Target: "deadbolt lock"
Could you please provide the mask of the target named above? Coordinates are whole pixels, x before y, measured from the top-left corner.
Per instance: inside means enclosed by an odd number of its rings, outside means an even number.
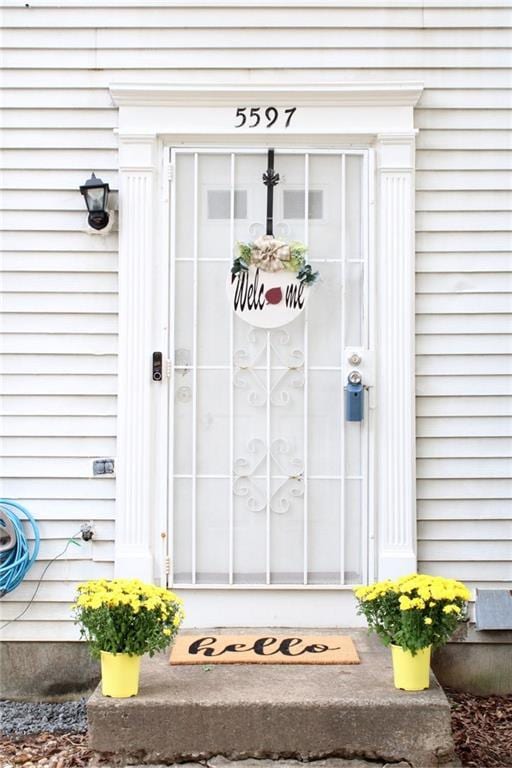
[[[348,360],[350,364],[355,366],[359,365],[362,361],[362,360],[361,356],[356,353],[353,353],[349,358]]]

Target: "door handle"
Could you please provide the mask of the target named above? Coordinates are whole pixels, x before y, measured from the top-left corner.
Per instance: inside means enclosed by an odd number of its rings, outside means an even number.
[[[362,376],[360,372],[356,370],[349,372],[348,379],[348,383],[350,384],[357,385],[361,384],[362,380]]]

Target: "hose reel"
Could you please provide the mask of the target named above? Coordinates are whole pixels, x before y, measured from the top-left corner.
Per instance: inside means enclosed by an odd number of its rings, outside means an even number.
[[[26,508],[14,501],[0,498],[0,597],[14,590],[22,581],[33,564],[39,552],[40,538],[39,530],[36,521]],[[33,539],[30,543],[24,525],[28,524],[32,530]]]

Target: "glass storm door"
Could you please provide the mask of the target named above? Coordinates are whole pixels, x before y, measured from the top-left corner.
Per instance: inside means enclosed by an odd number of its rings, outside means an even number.
[[[289,241],[298,240],[308,245],[310,264],[321,273],[304,312],[289,325],[269,331],[252,327],[234,315],[227,296],[227,282],[237,241],[249,242],[265,232],[266,190],[261,179],[266,167],[266,148],[250,150],[180,149],[171,152],[175,175],[171,193],[171,224],[169,492],[170,585],[186,588],[336,588],[367,580],[368,542],[367,506],[368,426],[368,391],[363,422],[347,422],[344,413],[347,349],[369,347],[368,297],[368,157],[365,150],[330,151],[275,150],[275,168],[281,179],[274,191],[274,235]]]

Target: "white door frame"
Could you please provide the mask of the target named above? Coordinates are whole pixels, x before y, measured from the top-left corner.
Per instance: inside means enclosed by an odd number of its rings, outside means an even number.
[[[244,143],[250,145],[335,147],[350,146],[375,148],[376,197],[374,254],[376,294],[375,318],[376,336],[375,439],[374,500],[376,578],[390,578],[416,569],[414,329],[414,162],[415,134],[412,111],[423,89],[419,83],[266,86],[111,85],[111,94],[119,109],[119,187],[120,211],[119,276],[119,371],[115,575],[136,577],[152,581],[165,575],[167,499],[167,385],[151,381],[151,352],[168,349],[168,205],[167,146],[188,143],[200,145]],[[297,107],[291,127],[234,128],[236,107],[267,107]]]

